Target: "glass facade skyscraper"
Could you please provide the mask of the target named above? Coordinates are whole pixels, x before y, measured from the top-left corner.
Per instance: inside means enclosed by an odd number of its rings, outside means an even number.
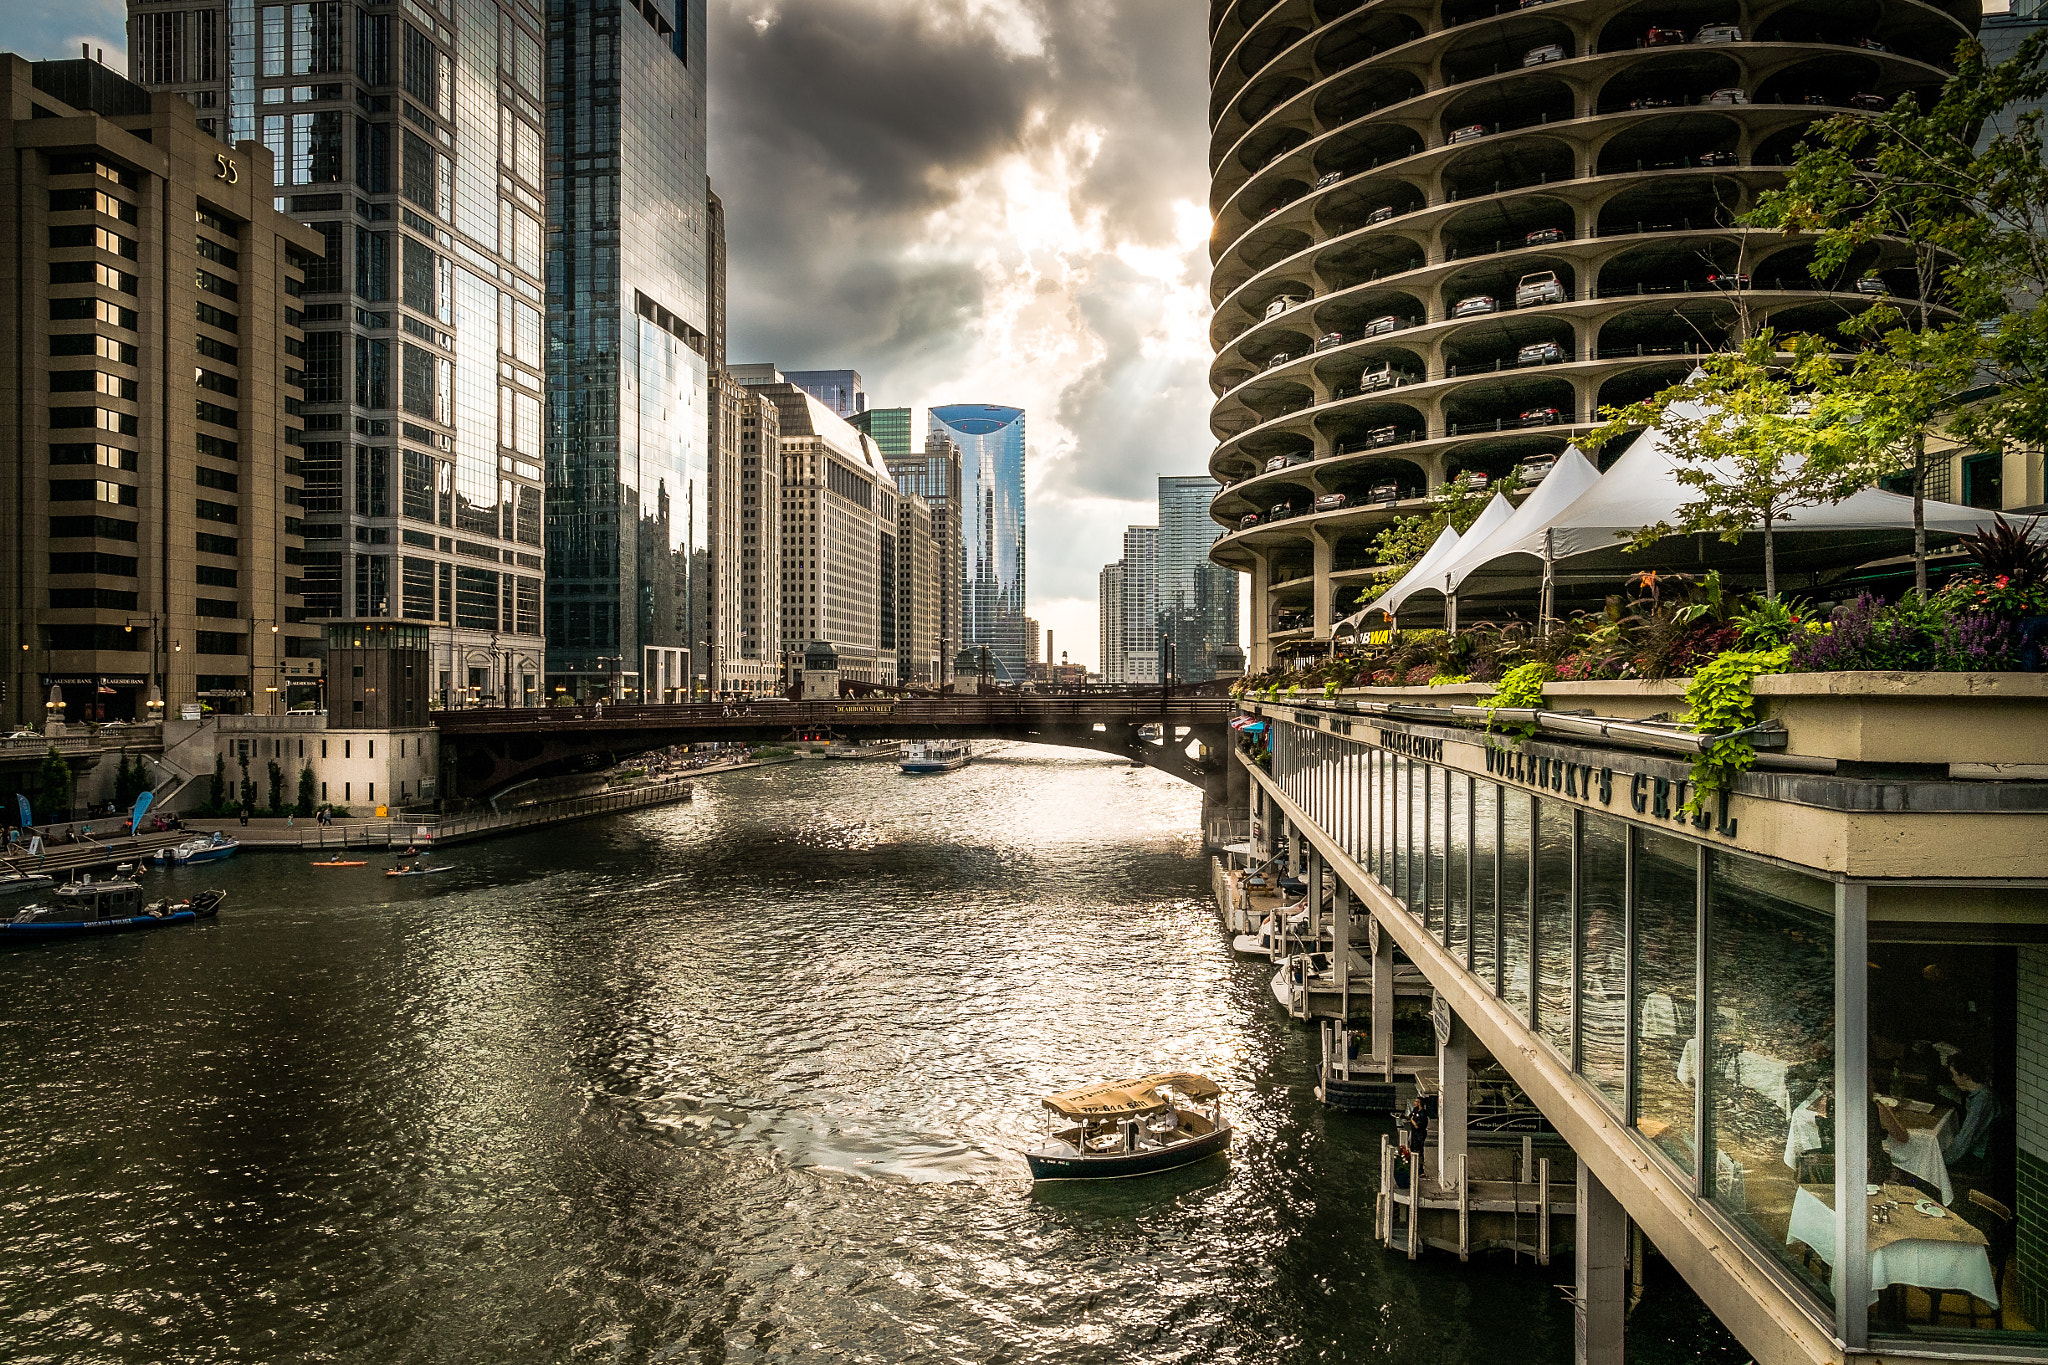
[[[653,701],[687,692],[705,672],[706,595],[698,586],[708,567],[707,185],[705,159],[705,0],[548,0],[548,384],[548,683],[573,696],[598,692]]]
[[[427,623],[435,694],[443,704],[538,698],[543,587],[542,354],[545,84],[543,19],[536,0],[415,0],[400,6],[212,0],[129,0],[132,67],[150,88],[180,92],[197,107],[202,126],[227,143],[259,139],[275,158],[276,206],[320,233],[325,251],[307,272],[304,304],[303,599],[308,618],[396,618]]]
[[[1210,561],[1209,552],[1221,530],[1208,511],[1217,484],[1208,476],[1160,476],[1156,580],[1157,626],[1161,672],[1176,681],[1203,682],[1216,676],[1215,657],[1217,649],[1238,644],[1238,574]]]
[[[1026,679],[1027,652],[1022,624],[1026,594],[1025,415],[1022,409],[988,404],[959,404],[930,408],[930,446],[942,440],[955,444],[960,452],[963,570],[961,639],[964,647],[989,649],[994,680],[1019,683]]]
[[[895,459],[907,457],[912,453],[911,437],[912,409],[905,407],[893,408],[868,408],[848,418],[849,422],[857,429],[871,436],[887,458]]]

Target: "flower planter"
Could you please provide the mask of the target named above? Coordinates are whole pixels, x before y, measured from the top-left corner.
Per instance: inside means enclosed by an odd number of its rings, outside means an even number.
[[[1975,673],[1835,672],[1762,676],[1753,682],[1760,718],[1782,721],[1789,733],[1789,752],[1852,762],[1902,764],[2048,765],[2048,673]]]
[[[1600,716],[1624,719],[1643,719],[1663,715],[1675,719],[1684,709],[1684,678],[1657,681],[1627,680],[1545,683],[1543,694],[1547,708],[1560,711],[1587,711]],[[1490,683],[1470,683],[1433,686],[1350,688],[1339,695],[1347,698],[1443,705],[1470,705],[1493,695],[1498,686]]]

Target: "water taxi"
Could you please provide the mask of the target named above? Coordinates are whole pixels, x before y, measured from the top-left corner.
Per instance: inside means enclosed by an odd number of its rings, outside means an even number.
[[[159,900],[145,904],[141,887],[132,880],[93,881],[89,879],[56,887],[49,901],[30,905],[0,924],[0,943],[38,941],[183,924],[214,917],[227,892],[219,890],[204,891],[179,901]]]
[[[1044,1098],[1040,1103],[1055,1115],[1055,1128],[1046,1144],[1025,1154],[1034,1180],[1110,1179],[1144,1175],[1174,1169],[1228,1150],[1233,1130],[1221,1107],[1219,1086],[1196,1073],[1176,1072],[1102,1083]]]
[[[924,774],[954,771],[966,765],[973,757],[969,744],[964,740],[910,741],[903,745],[899,759],[899,767],[905,774]]]

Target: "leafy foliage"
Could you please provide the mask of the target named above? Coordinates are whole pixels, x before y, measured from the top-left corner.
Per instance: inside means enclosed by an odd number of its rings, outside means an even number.
[[[1584,440],[1594,449],[1639,426],[1657,425],[1676,467],[1676,479],[1693,494],[1668,520],[1640,529],[1631,542],[1642,549],[1679,532],[1714,532],[1730,544],[1760,527],[1765,539],[1765,595],[1776,596],[1775,525],[1796,509],[1836,502],[1867,482],[1867,471],[1857,461],[1864,453],[1853,404],[1805,396],[1833,389],[1841,366],[1825,343],[1804,333],[1779,338],[1767,327],[1732,351],[1708,356],[1689,378],[1627,408],[1603,408],[1604,423]]]
[[[1712,734],[1743,730],[1755,724],[1752,684],[1756,675],[1785,671],[1792,650],[1787,646],[1764,651],[1732,650],[1718,655],[1698,669],[1686,688],[1687,719],[1697,730]],[[1754,764],[1755,750],[1745,739],[1732,735],[1715,740],[1695,758],[1692,766],[1693,792],[1683,809],[1695,813],[1704,809],[1708,800],[1726,788],[1728,781]]]
[[[36,804],[43,809],[45,822],[67,819],[71,809],[74,789],[74,781],[71,768],[53,744],[48,749],[46,755],[36,771],[34,782]]]
[[[1543,687],[1554,675],[1555,669],[1546,662],[1537,661],[1517,666],[1502,677],[1494,694],[1479,701],[1478,705],[1494,712],[1506,708],[1541,708],[1543,701]],[[1536,732],[1533,724],[1514,728],[1526,738]],[[1494,729],[1497,717],[1489,715],[1488,730]]]
[[[298,818],[308,818],[315,814],[316,780],[313,768],[308,764],[303,766],[298,778],[297,797],[294,813]]]

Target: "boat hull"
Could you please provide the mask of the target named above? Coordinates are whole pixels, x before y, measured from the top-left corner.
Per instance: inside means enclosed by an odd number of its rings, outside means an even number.
[[[965,766],[970,761],[966,755],[957,758],[944,760],[903,760],[898,763],[902,773],[913,775],[931,774],[955,771]]]
[[[166,927],[171,925],[195,922],[200,916],[190,910],[174,912],[158,918],[146,915],[95,921],[49,922],[26,924],[0,924],[0,944],[37,942],[98,936],[113,933]]]
[[[1067,1156],[1038,1152],[1027,1152],[1026,1157],[1032,1177],[1038,1181],[1125,1178],[1153,1174],[1178,1168],[1223,1152],[1229,1148],[1233,1129],[1226,1123],[1212,1132],[1182,1143],[1128,1153],[1118,1152],[1077,1156]]]

